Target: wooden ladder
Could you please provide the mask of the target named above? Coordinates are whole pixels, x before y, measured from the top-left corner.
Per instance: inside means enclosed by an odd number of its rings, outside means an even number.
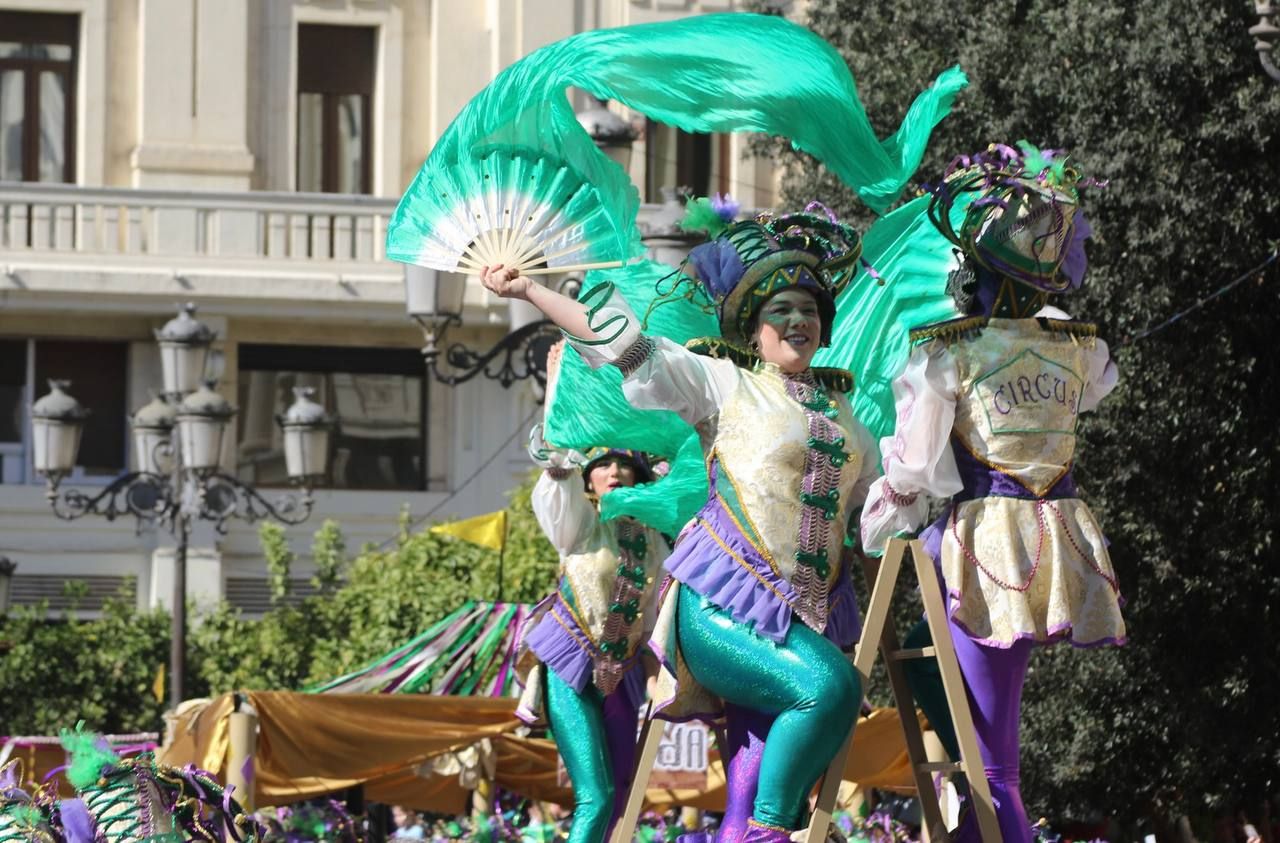
[[[874,583],[868,610],[853,662],[864,682],[868,682],[877,651],[883,656],[905,737],[905,741],[923,815],[923,836],[931,843],[948,843],[949,838],[933,782],[933,774],[964,772],[969,784],[971,810],[975,811],[983,843],[1002,843],[988,781],[984,770],[964,684],[951,638],[945,602],[932,559],[928,556],[920,540],[891,539],[881,560],[864,558],[867,580]],[[936,657],[961,754],[960,762],[929,762],[914,700],[903,669],[903,661]],[[910,551],[934,645],[915,649],[902,649],[891,618],[891,608],[903,560]],[[807,840],[819,843],[825,841],[851,740],[847,739],[823,779],[817,803],[808,828]]]
[[[925,839],[933,843],[949,843],[950,839],[933,784],[933,774],[962,772],[968,778],[971,808],[975,811],[983,843],[1001,843],[997,820],[975,733],[967,695],[950,635],[945,602],[933,564],[919,540],[891,539],[881,560],[865,558],[867,580],[874,583],[867,614],[852,661],[866,687],[878,652],[883,655],[902,725],[912,770],[922,808]],[[960,762],[929,762],[914,700],[901,665],[905,660],[937,658],[961,754]],[[903,560],[909,550],[912,557],[934,645],[916,649],[902,649],[889,616]],[[624,814],[615,827],[610,843],[631,843],[652,768],[663,734],[663,724],[646,717],[640,740],[636,769]],[[812,843],[825,843],[852,740],[850,732],[824,775],[806,835],[796,835]]]

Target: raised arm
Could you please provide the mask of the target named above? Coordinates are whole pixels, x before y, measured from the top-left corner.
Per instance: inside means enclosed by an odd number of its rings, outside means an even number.
[[[518,270],[505,268],[501,265],[483,268],[480,276],[482,284],[492,292],[503,298],[514,298],[524,300],[532,304],[568,335],[594,340],[600,339],[588,324],[587,307],[576,300],[536,283],[529,277],[519,275]]]
[[[609,284],[591,289],[580,302],[536,284],[526,277],[512,277],[514,271],[493,267],[481,275],[484,286],[501,296],[521,298],[535,305],[565,333],[569,342],[589,366],[596,369],[609,364],[623,372],[623,394],[631,405],[639,409],[664,409],[673,411],[692,426],[715,414],[737,381],[738,371],[732,362],[702,357],[662,337],[649,337],[641,332],[639,320],[619,294]]]
[[[598,519],[598,514],[585,492],[579,469],[585,460],[576,452],[551,448],[543,439],[541,424],[530,430],[529,457],[544,470],[535,485],[531,498],[532,509],[540,527],[551,543],[562,556],[574,552],[585,539]]]

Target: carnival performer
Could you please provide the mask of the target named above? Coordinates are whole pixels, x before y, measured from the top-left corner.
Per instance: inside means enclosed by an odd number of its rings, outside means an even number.
[[[1086,268],[1083,242],[1091,231],[1079,207],[1078,188],[1089,185],[1062,154],[1038,150],[1023,142],[1020,151],[1003,145],[957,161],[934,193],[929,213],[939,231],[961,251],[962,263],[947,283],[963,317],[913,330],[914,349],[894,387],[898,419],[894,435],[881,440],[884,476],[873,484],[862,518],[863,545],[878,554],[892,535],[916,530],[927,516],[929,498],[949,499],[945,512],[920,535],[936,563],[947,594],[950,630],[967,688],[980,748],[1005,843],[1033,839],[1019,790],[1019,726],[1021,693],[1032,649],[1064,640],[1081,647],[1124,643],[1120,593],[1102,532],[1071,478],[1079,413],[1092,410],[1117,382],[1116,368],[1092,324],[1076,321],[1047,303],[1048,296],[1079,289]],[[958,751],[936,665],[908,668],[914,692],[954,758]],[[975,815],[968,811],[953,840],[979,840]],[[907,647],[930,643],[923,623],[908,638]]]
[[[526,686],[517,714],[530,725],[548,722],[573,787],[575,806],[570,840],[576,843],[602,843],[621,813],[633,774],[639,709],[645,698],[647,641],[654,619],[660,569],[669,545],[660,532],[628,517],[602,522],[597,508],[600,500],[616,489],[654,480],[649,460],[642,454],[601,448],[587,455],[553,448],[544,441],[540,424],[531,431],[529,454],[543,470],[532,492],[532,507],[541,529],[562,557],[558,589],[536,607],[522,642],[521,672]]]
[[[707,459],[711,493],[706,505],[683,532],[665,566],[674,583],[665,595],[652,640],[676,693],[661,702],[662,716],[672,719],[717,715],[723,702],[774,717],[763,752],[753,813],[744,841],[786,841],[799,823],[806,796],[854,724],[861,696],[860,680],[842,650],[854,644],[860,621],[842,550],[849,518],[864,497],[877,467],[863,457],[874,445],[844,396],[853,386],[847,372],[811,369],[812,356],[829,339],[836,298],[853,274],[859,252],[859,238],[849,227],[809,213],[738,222],[691,252],[684,271],[716,307],[723,337],[698,344],[705,355],[662,338],[644,335],[634,312],[604,284],[573,301],[498,265],[481,273],[486,287],[501,296],[527,299],[561,327],[581,356],[595,368],[610,363],[622,371],[624,395],[635,408],[670,409],[699,431]]]

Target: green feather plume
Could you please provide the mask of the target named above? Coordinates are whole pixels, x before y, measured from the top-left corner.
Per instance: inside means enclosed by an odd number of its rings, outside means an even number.
[[[726,222],[713,207],[709,198],[705,197],[691,199],[686,205],[686,213],[679,225],[682,230],[693,232],[705,232],[709,239],[715,239],[727,226]]]
[[[95,784],[105,770],[120,764],[122,759],[110,748],[99,734],[84,731],[84,721],[79,721],[75,730],[63,729],[60,733],[60,741],[70,758],[70,765],[66,774],[67,780],[78,790],[83,790]]]

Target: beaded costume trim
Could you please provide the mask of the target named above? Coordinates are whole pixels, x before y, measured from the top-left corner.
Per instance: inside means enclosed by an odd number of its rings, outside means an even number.
[[[974,316],[955,319],[913,329],[909,333],[910,343],[915,344],[932,340],[938,340],[946,344],[974,338],[989,324],[991,318],[984,316]],[[1046,331],[1065,334],[1075,337],[1091,339],[1097,337],[1097,328],[1095,324],[1081,321],[1056,319],[1048,317],[1033,317],[1039,326]]]
[[[909,339],[912,344],[933,340],[938,340],[948,344],[977,336],[989,322],[989,318],[983,316],[954,319],[918,328],[912,329],[909,334]]]
[[[630,376],[653,355],[656,345],[653,339],[648,336],[641,334],[612,364],[622,372],[623,377]]]
[[[648,551],[646,536],[640,525],[631,519],[623,519],[618,527],[619,562],[608,611],[598,647],[602,657],[595,662],[593,679],[597,687],[606,696],[614,692],[628,669],[630,631],[641,613],[641,603],[647,583],[646,569],[643,563]]]
[[[839,487],[842,470],[852,455],[844,450],[846,443],[842,430],[834,421],[839,412],[838,404],[810,372],[785,377],[787,393],[802,406],[808,422],[809,436],[800,499],[802,504],[800,525],[795,556],[797,564],[791,583],[797,592],[796,612],[809,627],[819,632],[825,629],[829,609],[828,598],[832,568],[828,553],[832,522],[840,514]]]

